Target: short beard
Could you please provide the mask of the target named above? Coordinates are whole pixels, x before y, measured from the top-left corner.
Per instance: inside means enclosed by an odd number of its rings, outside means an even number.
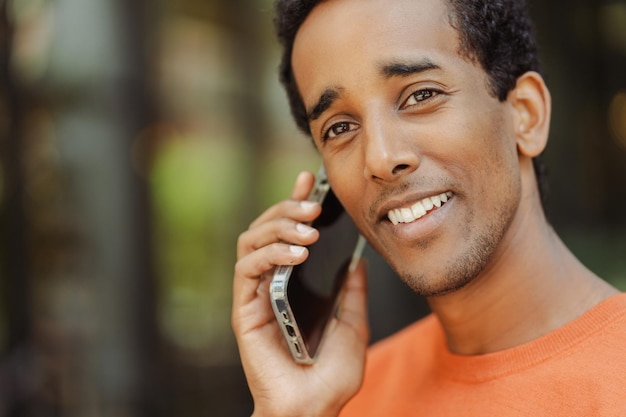
[[[443,277],[442,281],[434,283],[422,274],[401,274],[403,280],[413,291],[422,296],[427,297],[432,297],[441,296],[461,289],[474,280],[485,268],[491,259],[500,240],[492,236],[482,236],[478,238],[478,245],[460,256],[457,260],[446,265],[443,273]]]
[[[485,269],[493,257],[511,224],[515,210],[514,206],[507,209],[503,209],[498,217],[499,221],[492,223],[484,233],[475,237],[470,248],[453,259],[444,267],[440,280],[434,279],[418,272],[397,271],[402,280],[416,293],[425,297],[432,297],[441,296],[461,289],[478,277]]]

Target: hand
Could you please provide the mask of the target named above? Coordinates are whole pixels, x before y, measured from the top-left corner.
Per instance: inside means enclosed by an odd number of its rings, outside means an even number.
[[[269,282],[276,265],[301,264],[309,254],[305,246],[315,242],[319,235],[317,231],[303,226],[317,217],[322,209],[318,203],[304,202],[315,180],[311,173],[303,173],[298,176],[290,200],[283,201],[269,208],[251,224],[248,230],[240,235],[237,250],[238,260],[235,267],[232,323],[246,376],[255,404],[254,416],[336,416],[345,403],[355,394],[361,384],[369,332],[366,317],[366,273],[363,261],[346,280],[339,317],[333,320],[314,365],[299,365],[292,358],[274,315],[269,298]]]

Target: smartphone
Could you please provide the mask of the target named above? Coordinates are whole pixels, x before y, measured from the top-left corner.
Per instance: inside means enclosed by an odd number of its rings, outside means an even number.
[[[270,297],[275,314],[293,358],[297,363],[310,364],[314,362],[322,344],[328,323],[335,314],[342,287],[349,270],[355,266],[365,246],[365,239],[361,237],[356,227],[331,189],[323,165],[317,174],[315,185],[307,199],[322,203],[321,215],[310,224],[320,232],[319,240],[309,246],[309,256],[303,264],[292,266],[277,266],[270,285]]]

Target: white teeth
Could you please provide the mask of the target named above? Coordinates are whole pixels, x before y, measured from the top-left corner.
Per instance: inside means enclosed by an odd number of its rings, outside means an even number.
[[[435,207],[439,208],[451,198],[453,193],[449,191],[438,195],[425,198],[409,208],[394,209],[389,211],[388,216],[389,220],[395,225],[399,223],[410,223],[422,217]]]
[[[399,222],[398,218],[395,211],[393,210],[391,210],[388,214],[389,220],[395,225],[397,225]]]
[[[403,221],[407,223],[413,221],[415,219],[412,212],[410,208],[402,208],[401,211],[401,217]]]
[[[420,201],[412,206],[412,211],[415,218],[419,218],[425,215],[427,212],[426,208],[424,206]]]

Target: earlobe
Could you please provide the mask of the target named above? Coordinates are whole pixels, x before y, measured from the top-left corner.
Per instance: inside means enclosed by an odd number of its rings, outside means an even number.
[[[515,88],[510,92],[508,97],[513,109],[513,120],[516,136],[518,152],[527,157],[532,158],[539,155],[544,149],[547,143],[550,125],[551,103],[551,97],[542,77],[538,73],[531,71],[525,73],[518,78]]]

